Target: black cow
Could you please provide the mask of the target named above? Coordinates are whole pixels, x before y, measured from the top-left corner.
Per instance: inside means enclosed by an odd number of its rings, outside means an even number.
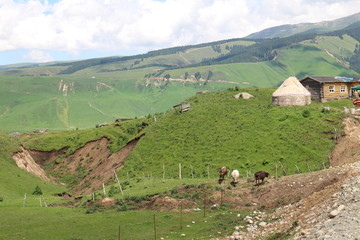
[[[265,178],[265,177],[269,177],[270,174],[266,172],[262,171],[259,171],[254,174],[255,178],[256,185],[259,185],[260,183],[260,179],[262,184],[263,182]]]

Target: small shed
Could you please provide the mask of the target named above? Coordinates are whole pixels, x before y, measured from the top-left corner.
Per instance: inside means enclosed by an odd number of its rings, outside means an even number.
[[[290,77],[284,81],[280,86],[272,95],[272,101],[274,105],[285,106],[302,106],[307,105],[311,103],[311,94],[299,81],[296,77]]]

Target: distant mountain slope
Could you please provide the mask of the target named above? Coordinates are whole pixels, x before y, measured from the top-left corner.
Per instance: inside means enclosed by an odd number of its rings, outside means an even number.
[[[112,121],[116,118],[132,118],[165,111],[200,91],[217,91],[233,87],[244,88],[275,87],[291,75],[300,78],[308,75],[325,76],[358,76],[360,72],[360,28],[356,23],[346,28],[323,34],[309,33],[274,39],[232,39],[202,44],[162,49],[139,55],[124,57],[110,57],[63,63],[48,66],[12,69],[0,72],[0,131],[31,131],[38,128],[45,128],[56,130],[92,127],[100,123]]]
[[[331,21],[325,21],[317,23],[310,23],[290,24],[272,27],[263,30],[249,35],[245,38],[279,38],[291,36],[296,34],[305,33],[322,33],[329,32],[345,28],[351,25],[355,25],[360,23],[360,13],[356,13],[356,14]]]

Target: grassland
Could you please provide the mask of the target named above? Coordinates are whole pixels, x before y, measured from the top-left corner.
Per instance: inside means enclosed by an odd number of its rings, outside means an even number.
[[[90,208],[95,213],[89,214],[89,208],[39,207],[40,197],[31,194],[37,185],[41,188],[48,205],[63,205],[64,200],[52,194],[67,191],[65,187],[43,182],[35,177],[17,168],[10,156],[10,152],[18,151],[20,142],[34,149],[45,150],[60,149],[65,146],[70,146],[68,154],[88,141],[104,136],[111,140],[110,148],[115,151],[124,145],[124,135],[129,141],[134,135],[137,124],[145,120],[149,125],[146,129],[146,136],[139,141],[137,146],[125,163],[125,168],[119,171],[119,179],[123,182],[125,198],[117,192],[114,197],[120,201],[129,198],[139,199],[146,195],[174,192],[179,185],[189,185],[193,186],[207,184],[213,187],[216,182],[216,169],[225,164],[231,169],[238,168],[243,178],[259,169],[266,170],[275,176],[276,166],[279,176],[296,173],[298,167],[301,172],[319,169],[328,164],[327,156],[334,145],[333,137],[341,134],[342,107],[352,105],[349,100],[334,101],[322,104],[315,102],[308,106],[298,107],[280,107],[271,105],[271,94],[275,89],[231,89],[224,91],[197,95],[185,100],[191,104],[191,110],[181,114],[170,108],[166,113],[122,123],[122,128],[111,126],[82,130],[76,130],[24,136],[20,139],[11,138],[6,134],[0,134],[1,145],[0,153],[1,175],[0,190],[3,199],[0,203],[0,224],[4,227],[0,234],[0,239],[115,239],[121,226],[121,237],[125,239],[150,239],[154,237],[153,224],[154,213],[156,218],[157,236],[172,239],[183,239],[180,234],[186,234],[187,238],[205,239],[230,234],[234,225],[242,224],[236,214],[248,214],[247,210],[237,211],[224,208],[220,210],[207,212],[205,218],[202,212],[192,212],[183,215],[183,230],[180,229],[179,213],[159,212],[148,210],[142,211],[124,210],[124,205],[117,205],[114,209],[104,210],[95,206]],[[251,100],[235,99],[232,95],[245,90],[255,96]],[[332,110],[328,113],[322,112],[323,106],[330,106]],[[81,206],[85,206],[90,196],[84,196]],[[116,185],[111,182],[107,187],[107,192]],[[26,207],[23,206],[24,193],[27,193]],[[181,163],[182,179],[179,179],[179,163]],[[133,129],[130,134],[127,129]]]
[[[141,140],[126,162],[125,168],[120,172],[124,175],[129,174],[137,175],[139,170],[146,174],[161,177],[163,173],[163,163],[165,166],[166,176],[172,178],[178,178],[179,164],[182,165],[183,177],[191,178],[207,177],[209,168],[210,176],[216,176],[216,169],[224,165],[234,169],[239,169],[242,176],[246,176],[249,170],[252,173],[260,169],[268,170],[274,176],[277,164],[279,174],[292,174],[298,171],[308,171],[322,168],[324,164],[328,165],[328,155],[334,144],[333,137],[341,132],[341,125],[342,107],[335,108],[329,113],[322,113],[323,104],[313,102],[310,106],[298,107],[279,107],[271,105],[271,94],[275,89],[248,89],[236,91],[225,91],[194,96],[186,102],[191,103],[191,111],[180,114],[171,109],[158,121],[149,127],[146,137]],[[232,96],[238,92],[245,91],[252,93],[255,97],[248,100],[236,99]],[[340,105],[351,106],[350,100],[343,100]]]
[[[300,78],[310,75],[317,76],[359,76],[356,72],[349,70],[347,66],[349,58],[353,53],[357,41],[345,34],[342,38],[336,37],[322,36],[310,41],[299,43],[277,50],[277,58],[270,61],[251,63],[237,63],[191,67],[185,65],[197,63],[206,58],[212,58],[228,53],[233,46],[240,45],[245,46],[254,44],[254,42],[237,40],[212,46],[196,47],[190,48],[184,51],[170,54],[108,63],[88,67],[71,74],[57,75],[65,66],[48,66],[35,68],[17,69],[6,71],[0,71],[0,130],[7,132],[17,131],[26,132],[41,128],[46,128],[53,131],[62,130],[91,128],[100,123],[113,121],[117,118],[133,118],[166,111],[174,105],[194,95],[198,90],[217,91],[236,86],[242,88],[275,87],[291,75]],[[195,73],[201,73],[202,81],[195,81]],[[163,76],[170,74],[170,81],[164,81]],[[167,70],[162,64],[177,67]],[[191,81],[183,82],[186,73]]]
[[[33,149],[45,150],[58,149],[69,146],[68,154],[92,139],[98,139],[103,136],[107,136],[112,142],[111,148],[113,152],[124,146],[123,136],[130,141],[134,136],[127,133],[128,129],[135,129],[142,120],[151,124],[146,129],[146,137],[142,138],[135,149],[126,161],[125,166],[120,172],[122,178],[129,177],[152,176],[159,179],[163,177],[164,171],[167,179],[179,177],[179,164],[181,164],[182,178],[198,178],[215,177],[217,168],[226,165],[232,169],[239,169],[243,177],[259,169],[267,170],[274,176],[277,170],[279,175],[293,174],[299,171],[303,172],[322,168],[328,165],[328,155],[334,145],[333,138],[341,133],[341,118],[343,114],[342,110],[344,106],[351,106],[351,101],[347,99],[325,103],[313,102],[310,106],[296,107],[279,107],[271,104],[271,95],[275,88],[259,89],[239,89],[231,88],[227,90],[193,96],[185,101],[191,104],[191,110],[181,114],[172,109],[168,110],[165,114],[158,114],[154,117],[150,115],[143,119],[138,119],[119,129],[111,126],[99,129],[80,130],[27,137],[22,140],[25,145]],[[232,96],[241,91],[248,91],[255,96],[249,100],[241,99],[236,99]],[[330,106],[334,109],[329,113],[322,113],[323,106]]]

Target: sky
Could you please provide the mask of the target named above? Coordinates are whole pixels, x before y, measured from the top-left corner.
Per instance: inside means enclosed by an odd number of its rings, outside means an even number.
[[[332,20],[360,12],[360,0],[0,0],[0,65],[28,62],[41,62],[75,60],[111,56],[124,56],[145,53],[149,51],[163,48],[208,42],[233,38],[240,38],[267,28],[280,25]]]

